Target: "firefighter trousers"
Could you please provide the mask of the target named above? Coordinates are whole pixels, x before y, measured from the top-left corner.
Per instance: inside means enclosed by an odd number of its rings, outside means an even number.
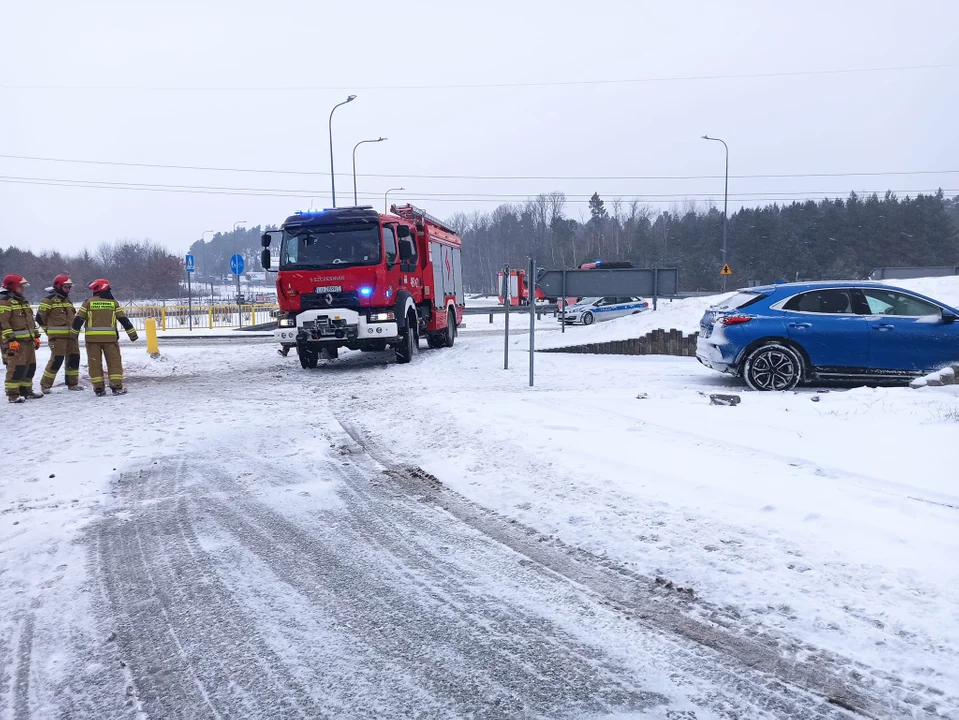
[[[33,379],[36,369],[36,358],[33,339],[31,338],[20,342],[20,350],[13,352],[8,349],[4,350],[4,361],[6,365],[5,386],[6,395],[10,398],[15,398],[21,395],[27,396],[33,392]]]
[[[80,351],[78,339],[69,337],[56,337],[49,340],[51,355],[40,381],[41,388],[46,389],[51,388],[61,367],[65,364],[65,381],[67,386],[77,386],[79,377]]]
[[[105,383],[103,363],[105,358],[107,369],[107,378],[111,388],[119,390],[123,388],[123,376],[121,354],[118,342],[93,342],[87,341],[86,346],[89,375],[95,390],[105,390]]]

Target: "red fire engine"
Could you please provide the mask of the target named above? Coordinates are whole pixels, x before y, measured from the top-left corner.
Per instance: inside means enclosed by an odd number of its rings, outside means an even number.
[[[393,347],[399,363],[407,363],[418,350],[420,337],[425,336],[430,348],[452,347],[465,305],[461,267],[461,241],[453,229],[413,205],[393,206],[390,214],[379,214],[369,206],[340,208],[298,213],[287,218],[279,230],[266,232],[262,238],[262,265],[269,270],[272,263],[269,248],[274,237],[279,239],[277,290],[280,312],[274,338],[284,346],[295,347],[303,368],[316,368],[319,357],[336,358],[340,347],[378,352]]]
[[[519,269],[511,269],[508,289],[511,306],[528,305],[529,301],[529,284],[526,271]],[[503,274],[501,270],[497,275],[498,299],[501,305],[504,301]],[[535,302],[543,302],[547,300],[546,296],[540,288],[535,287]],[[540,267],[537,271],[537,279],[544,270]]]

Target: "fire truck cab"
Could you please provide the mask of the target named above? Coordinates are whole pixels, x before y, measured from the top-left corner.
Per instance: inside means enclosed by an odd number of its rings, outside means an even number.
[[[420,338],[425,336],[430,348],[452,347],[465,305],[461,267],[461,240],[452,229],[413,205],[392,206],[390,214],[380,214],[369,206],[339,208],[297,213],[287,218],[280,229],[262,235],[262,265],[272,270],[273,260],[269,247],[278,239],[277,292],[280,308],[274,338],[282,345],[295,347],[303,368],[316,368],[319,358],[336,358],[340,346],[355,350],[378,351],[394,348],[399,363],[408,363],[418,351]]]

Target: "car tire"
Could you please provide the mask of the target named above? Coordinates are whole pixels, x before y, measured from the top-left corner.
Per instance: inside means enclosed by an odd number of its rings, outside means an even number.
[[[785,391],[792,390],[801,382],[803,375],[803,361],[798,352],[782,343],[769,342],[753,350],[746,359],[743,368],[743,378],[750,388],[757,391]]]
[[[594,320],[594,315],[590,312],[586,312],[582,318],[582,323],[586,326],[593,324]]]

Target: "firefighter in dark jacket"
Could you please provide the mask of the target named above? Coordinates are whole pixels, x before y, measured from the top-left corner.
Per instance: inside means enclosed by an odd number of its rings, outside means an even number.
[[[31,307],[24,297],[24,286],[28,284],[23,276],[16,274],[8,274],[3,281],[3,288],[0,294],[0,345],[6,367],[5,390],[9,402],[22,404],[26,399],[43,398],[42,394],[33,392],[33,379],[36,368],[36,351],[40,344],[39,331],[35,323]]]
[[[71,327],[76,315],[76,310],[69,296],[73,283],[67,275],[62,274],[55,277],[50,293],[41,301],[35,318],[37,323],[47,336],[51,355],[40,381],[41,390],[45,394],[50,392],[59,370],[65,364],[64,374],[66,384],[69,390],[83,390],[78,381],[79,376],[80,352],[78,338],[71,334]]]
[[[103,361],[106,360],[108,383],[114,395],[124,395],[121,355],[118,342],[117,321],[125,329],[131,341],[136,341],[138,336],[130,321],[112,294],[109,282],[103,279],[97,279],[88,286],[94,295],[82,303],[72,324],[71,335],[75,339],[86,323],[85,340],[90,378],[97,396],[106,395]]]

